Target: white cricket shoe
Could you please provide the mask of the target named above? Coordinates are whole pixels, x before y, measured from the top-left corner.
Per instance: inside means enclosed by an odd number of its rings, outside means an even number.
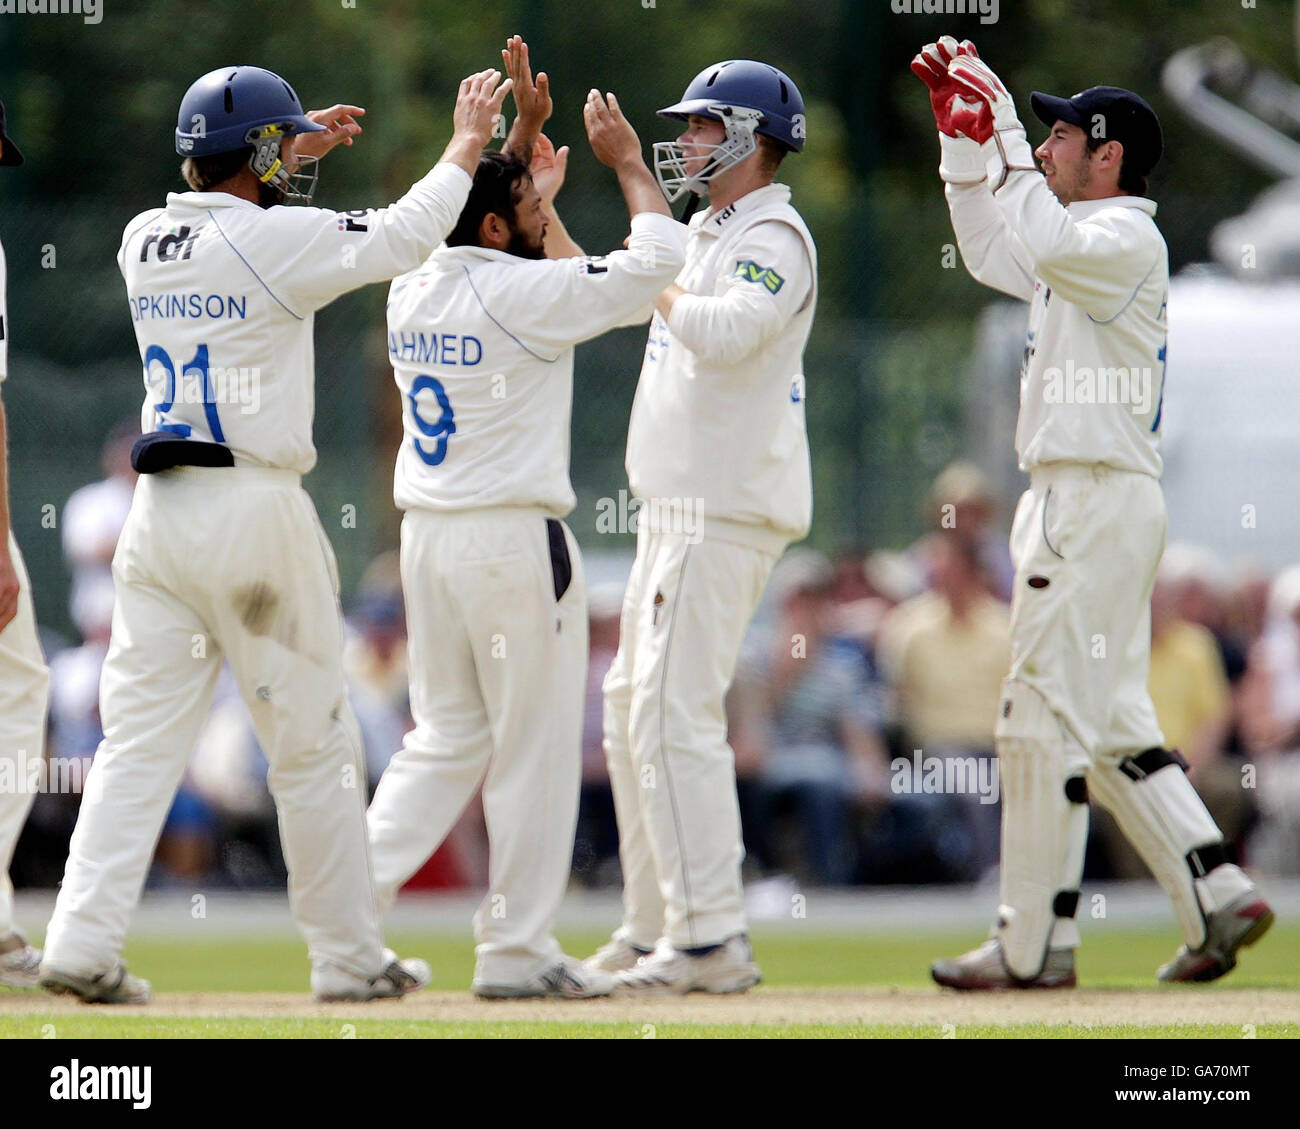
[[[419,958],[398,959],[394,951],[384,949],[386,966],[378,976],[368,979],[332,964],[323,964],[313,967],[311,975],[312,992],[317,1002],[366,1002],[377,999],[397,999],[426,988],[433,978],[429,963]]]
[[[512,984],[491,984],[475,979],[472,989],[475,995],[484,999],[555,998],[570,999],[584,999],[608,996],[615,988],[614,976],[609,972],[589,967],[575,958],[565,955],[560,960],[524,982]]]
[[[13,988],[39,988],[39,969],[42,958],[42,951],[29,945],[21,935],[15,934],[16,939],[22,944],[20,948],[0,954],[0,985]]]
[[[633,969],[618,973],[616,995],[682,995],[697,991],[718,994],[742,992],[761,982],[761,975],[747,937],[742,933],[728,939],[707,955],[694,955],[673,947],[664,940],[651,955],[642,958]]]
[[[39,986],[57,995],[73,994],[86,1003],[135,1005],[148,1003],[151,997],[151,984],[146,980],[129,974],[124,963],[119,959],[110,970],[92,977],[84,976],[58,969],[43,963],[39,975]]]
[[[615,973],[634,968],[639,960],[650,955],[653,950],[639,948],[620,936],[615,936],[583,962],[586,969],[611,973]]]

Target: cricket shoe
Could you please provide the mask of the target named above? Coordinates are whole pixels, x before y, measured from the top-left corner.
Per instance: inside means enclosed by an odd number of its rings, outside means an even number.
[[[39,985],[55,995],[71,994],[90,1004],[111,1004],[138,1005],[148,1003],[151,997],[151,984],[146,980],[129,974],[124,963],[119,959],[111,969],[92,977],[79,975],[41,963]]]
[[[1206,982],[1220,978],[1236,966],[1236,955],[1239,949],[1253,944],[1261,938],[1273,924],[1275,914],[1253,887],[1208,916],[1205,941],[1197,950],[1189,950],[1186,944],[1181,946],[1173,959],[1158,969],[1157,979],[1164,982]]]
[[[432,979],[432,970],[427,962],[418,958],[398,959],[394,950],[384,949],[385,968],[378,976],[368,979],[332,964],[325,963],[312,967],[311,982],[313,996],[317,1002],[366,1002],[378,999],[397,999],[426,988]]]
[[[761,975],[747,936],[738,933],[707,952],[698,954],[676,948],[663,940],[653,953],[640,959],[634,968],[617,973],[617,995],[684,995],[696,991],[717,994],[742,992],[760,983]]]
[[[42,952],[28,944],[20,934],[13,935],[20,943],[20,947],[11,951],[0,954],[0,985],[13,988],[39,988],[39,968],[42,957]]]
[[[1007,967],[999,939],[991,939],[979,947],[952,960],[938,960],[932,963],[931,975],[938,984],[960,990],[1048,989],[1075,987],[1077,982],[1074,964],[1074,949],[1049,949],[1043,970],[1036,977],[1027,980],[1015,977]]]
[[[611,974],[634,968],[639,960],[650,955],[654,949],[645,949],[632,944],[624,938],[616,936],[583,962],[586,969],[611,973]]]
[[[578,959],[565,955],[561,959],[524,982],[511,984],[493,984],[474,979],[473,988],[474,995],[484,999],[518,999],[539,998],[584,999],[609,996],[615,987],[614,976],[607,971],[589,967]]]

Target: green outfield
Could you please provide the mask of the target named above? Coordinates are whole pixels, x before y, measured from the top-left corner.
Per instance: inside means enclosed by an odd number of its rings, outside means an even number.
[[[397,934],[389,939],[402,954],[426,957],[434,968],[435,984],[418,998],[367,1005],[314,1005],[307,993],[307,963],[302,945],[294,939],[131,942],[125,952],[133,970],[151,979],[157,998],[145,1009],[98,1009],[28,993],[0,991],[0,1036],[22,1038],[270,1038],[439,1038],[924,1037],[1120,1037],[1267,1038],[1300,1036],[1300,924],[1278,924],[1258,946],[1245,952],[1236,972],[1214,985],[1158,986],[1153,972],[1176,945],[1172,931],[1088,930],[1079,960],[1080,988],[1073,992],[1026,992],[968,995],[941,992],[928,982],[928,961],[979,941],[978,933],[855,935],[755,929],[754,942],[766,978],[763,987],[743,997],[658,1001],[480,1002],[469,995],[474,953],[468,935]],[[561,937],[569,952],[589,953],[605,936],[569,934]]]

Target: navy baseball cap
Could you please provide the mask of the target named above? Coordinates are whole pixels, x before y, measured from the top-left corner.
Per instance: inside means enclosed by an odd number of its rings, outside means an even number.
[[[0,142],[3,142],[3,152],[0,156],[0,166],[17,166],[24,163],[24,158],[21,152],[8,135],[6,128],[6,117],[3,102],[0,100]]]
[[[1079,127],[1091,134],[1095,127],[1106,140],[1116,140],[1123,146],[1125,163],[1139,175],[1145,175],[1153,169],[1163,152],[1163,135],[1157,115],[1145,100],[1131,91],[1113,86],[1096,86],[1080,92],[1067,99],[1035,91],[1031,95],[1031,105],[1036,117],[1050,128],[1059,120]]]

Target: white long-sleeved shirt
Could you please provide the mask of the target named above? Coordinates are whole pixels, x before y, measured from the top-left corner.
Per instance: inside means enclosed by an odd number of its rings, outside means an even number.
[[[1032,304],[1021,376],[1016,446],[1022,470],[1059,461],[1093,463],[1160,476],[1159,439],[1166,356],[1168,280],[1167,247],[1154,221],[1155,203],[1143,197],[1120,196],[1061,205],[1036,171],[1013,171],[995,195],[986,182],[947,185],[946,194],[960,252],[970,274],[978,281]],[[952,167],[954,152],[972,168],[985,167],[978,145],[945,147],[945,163]]]
[[[452,229],[467,199],[472,178],[455,164],[441,163],[386,209],[345,212],[282,206],[267,209],[224,192],[169,193],[166,208],[149,210],[128,223],[118,255],[144,367],[143,431],[165,430],[230,447],[238,463],[308,471],[316,459],[311,433],[314,410],[314,312],[350,290],[402,274],[421,263]]]
[[[776,553],[808,533],[812,506],[810,459],[806,429],[803,357],[816,306],[816,249],[808,229],[791,205],[787,186],[769,185],[749,193],[726,208],[692,219],[685,265],[675,281],[688,292],[676,299],[668,319],[654,315],[630,422],[626,464],[633,495],[647,503],[640,513],[653,523],[657,514],[675,518],[686,506],[701,510],[706,535],[754,545]]]
[[[576,500],[570,480],[570,433],[574,346],[628,322],[671,282],[683,264],[686,228],[665,215],[641,213],[632,218],[628,248],[606,256],[532,260],[484,247],[441,247],[421,267],[393,281],[388,304],[389,355],[402,399],[404,437],[395,465],[394,498],[398,507],[443,511],[498,507],[530,507],[562,518],[572,510]]]

